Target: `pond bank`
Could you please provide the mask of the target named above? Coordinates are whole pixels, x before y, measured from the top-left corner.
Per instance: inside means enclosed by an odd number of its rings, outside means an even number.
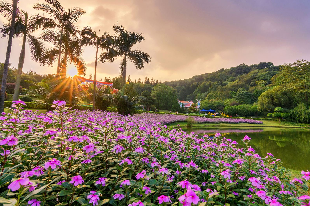
[[[305,125],[300,125],[292,124],[285,122],[281,122],[269,120],[259,120],[263,122],[263,124],[256,124],[240,123],[236,124],[222,123],[193,123],[191,129],[195,130],[200,129],[230,129],[249,130],[253,130],[262,129],[265,131],[271,131],[285,129],[296,129],[309,130],[309,126],[305,128]],[[178,127],[187,130],[187,122],[173,122],[175,123],[167,124],[168,128],[174,128]]]

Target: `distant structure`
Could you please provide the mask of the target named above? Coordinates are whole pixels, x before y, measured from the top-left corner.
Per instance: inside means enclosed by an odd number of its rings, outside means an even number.
[[[81,83],[83,85],[93,84],[94,82],[94,80],[84,78],[84,77],[77,76],[77,78]],[[103,86],[108,86],[113,87],[113,83],[107,82],[96,81],[96,85],[100,87]]]
[[[84,89],[88,89],[88,87],[92,84],[94,84],[94,80],[83,78],[85,77],[76,76],[77,80],[80,82],[79,87],[83,88]],[[118,93],[118,89],[113,88],[113,83],[107,82],[96,81],[96,85],[98,89],[103,89],[101,88],[110,87],[111,89],[111,93],[114,94]]]
[[[178,102],[180,106],[181,109],[182,107],[185,108],[190,108],[194,102],[192,101],[186,101],[178,100]],[[197,104],[196,108],[199,109],[200,107],[200,101],[198,101]]]

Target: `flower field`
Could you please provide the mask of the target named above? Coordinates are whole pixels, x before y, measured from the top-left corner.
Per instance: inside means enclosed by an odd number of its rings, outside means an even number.
[[[188,134],[181,130],[168,130],[164,123],[172,122],[184,117],[176,115],[169,116],[144,114],[133,116],[122,116],[115,113],[68,110],[63,101],[54,101],[56,109],[51,112],[39,114],[19,108],[25,103],[16,101],[16,108],[13,113],[0,116],[0,204],[15,205],[121,205],[131,206],[154,205],[268,205],[274,206],[285,205],[309,205],[309,188],[310,172],[302,171],[301,177],[293,179],[285,168],[281,167],[281,161],[277,159],[270,153],[265,157],[260,157],[247,143],[251,140],[247,135],[243,140],[245,144],[243,148],[237,147],[237,143],[218,134],[214,137],[198,136],[192,133]]]

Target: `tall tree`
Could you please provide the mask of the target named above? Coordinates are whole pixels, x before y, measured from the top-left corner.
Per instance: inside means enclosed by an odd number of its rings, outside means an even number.
[[[151,60],[150,56],[146,53],[143,52],[139,50],[132,50],[132,47],[137,43],[139,43],[144,40],[144,37],[140,34],[133,32],[129,32],[124,29],[123,26],[113,26],[113,30],[114,30],[116,34],[115,39],[115,43],[114,48],[116,51],[116,55],[121,57],[122,55],[123,59],[121,63],[121,73],[123,80],[123,84],[127,83],[126,82],[126,81],[127,59],[131,60],[135,65],[137,70],[138,69],[142,69],[144,66],[144,62],[149,63]]]
[[[82,45],[96,46],[95,62],[94,81],[93,103],[93,110],[97,109],[96,108],[96,87],[97,83],[96,79],[97,71],[97,66],[98,54],[99,48],[102,49],[106,50],[106,52],[103,52],[101,55],[103,62],[106,60],[113,61],[113,57],[115,56],[115,52],[112,48],[112,43],[113,41],[111,36],[106,33],[105,32],[102,36],[98,36],[95,31],[94,31],[89,27],[87,27],[83,29],[81,33],[82,37]]]
[[[9,62],[11,51],[12,43],[14,32],[15,21],[17,10],[17,6],[18,0],[13,0],[12,5],[13,8],[12,13],[11,24],[9,36],[7,49],[6,54],[6,58],[4,66],[2,81],[1,87],[0,102],[0,112],[1,114],[4,110],[4,103],[6,87],[7,78]]]
[[[65,10],[57,0],[45,0],[47,3],[39,3],[34,6],[35,9],[42,11],[51,16],[49,17],[42,16],[37,14],[33,19],[34,25],[39,28],[43,29],[43,34],[41,35],[41,39],[58,46],[48,50],[45,55],[46,59],[43,63],[52,64],[58,58],[57,70],[57,74],[61,76],[66,76],[67,61],[68,59],[75,64],[80,75],[85,74],[86,67],[85,66],[80,58],[81,52],[81,42],[79,36],[79,32],[74,24],[78,21],[79,17],[86,12],[80,8],[76,8]]]
[[[33,23],[32,18],[30,16],[31,22],[28,21],[28,13],[18,8],[18,14],[16,15],[16,19],[14,29],[14,36],[23,36],[22,47],[19,58],[18,68],[16,77],[16,81],[15,86],[13,98],[14,101],[18,100],[20,86],[22,70],[23,68],[25,56],[25,47],[27,39],[30,45],[30,49],[32,56],[34,60],[40,62],[44,62],[44,52],[43,43],[37,38],[30,33],[34,32],[36,27]],[[12,5],[6,2],[0,2],[0,9],[1,13],[10,20],[11,18],[10,11],[12,11]],[[8,23],[3,25],[3,26],[0,30],[4,37],[8,36],[10,32],[10,24]]]

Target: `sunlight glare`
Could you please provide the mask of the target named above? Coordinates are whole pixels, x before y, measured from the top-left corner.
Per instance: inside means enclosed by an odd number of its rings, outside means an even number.
[[[69,68],[68,66],[67,75],[67,76],[71,77],[75,77],[73,76],[78,75],[78,72],[76,67],[74,66],[70,66]]]

